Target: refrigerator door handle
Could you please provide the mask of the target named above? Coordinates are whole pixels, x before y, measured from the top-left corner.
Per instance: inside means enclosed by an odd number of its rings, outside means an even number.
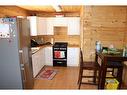
[[[23,82],[27,81],[26,80],[26,74],[24,66],[24,64],[21,64],[21,69],[23,76]]]

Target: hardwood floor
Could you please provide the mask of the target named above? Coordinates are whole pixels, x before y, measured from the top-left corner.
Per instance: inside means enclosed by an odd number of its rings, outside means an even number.
[[[35,79],[34,89],[50,89],[48,90],[52,89],[56,90],[59,89],[57,90],[72,89],[78,89],[78,84],[77,84],[79,69],[78,67],[51,67],[47,66],[44,68],[48,68],[58,70],[58,72],[55,77],[51,80],[43,80]],[[83,84],[81,87],[81,89],[97,89],[97,86],[93,85],[87,85]]]

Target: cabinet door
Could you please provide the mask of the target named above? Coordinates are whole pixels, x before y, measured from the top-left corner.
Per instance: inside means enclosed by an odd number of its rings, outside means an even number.
[[[44,65],[44,60],[43,53],[43,49],[40,49],[40,50],[36,52],[36,53],[32,55],[32,59],[33,71],[33,76],[35,77],[43,67]]]
[[[46,47],[45,50],[45,65],[53,66],[53,60],[52,47]]]
[[[59,17],[57,18],[53,17],[51,18],[47,18],[47,35],[54,35],[54,27],[57,26],[68,26],[68,18],[63,17]]]
[[[71,17],[73,18],[68,18],[68,35],[80,35],[80,18],[78,17]]]
[[[38,62],[38,57],[36,53],[32,55],[32,60],[33,72],[33,76],[35,77],[38,73],[38,64],[37,66]]]
[[[67,55],[67,66],[78,66],[79,64],[79,48],[68,48]]]
[[[28,16],[27,18],[30,22],[30,32],[31,36],[37,36],[37,17],[35,16]]]
[[[58,18],[54,18],[54,25],[52,26],[67,26],[68,25],[67,20],[65,17],[56,17]]]
[[[43,68],[45,64],[45,62],[44,58],[45,60],[44,55],[44,49],[42,49],[44,48],[40,49],[40,57],[39,55],[40,61],[40,68],[42,69]]]
[[[38,29],[37,35],[46,35],[47,33],[47,23],[46,18],[38,17],[37,20],[37,31]]]
[[[54,35],[54,31],[53,33],[54,30],[53,27],[54,23],[54,19],[52,18],[47,18],[47,31],[46,35]]]
[[[42,50],[41,49],[37,52],[39,54],[37,55],[38,57],[37,61],[38,60],[37,66],[38,64],[38,74],[39,72],[42,68]]]

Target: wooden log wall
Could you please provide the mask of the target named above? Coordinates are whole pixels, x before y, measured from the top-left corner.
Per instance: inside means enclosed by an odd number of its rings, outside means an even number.
[[[23,9],[16,6],[0,6],[0,17],[4,17],[13,16],[27,16],[28,15],[27,11]]]
[[[83,32],[83,28],[84,30],[83,26],[84,20],[83,22],[84,14],[84,7],[83,5],[80,11],[80,46],[83,51],[83,37],[84,39]]]
[[[81,45],[83,49],[84,59],[85,60],[87,61],[94,60],[95,54],[95,42],[97,41],[101,41],[102,45],[103,46],[110,47],[108,46],[112,44],[117,48],[123,48],[127,42],[127,7],[123,6],[84,6],[81,12],[84,12],[80,14],[82,21],[82,26],[80,26],[84,28],[82,30],[83,40],[81,42],[82,45]]]

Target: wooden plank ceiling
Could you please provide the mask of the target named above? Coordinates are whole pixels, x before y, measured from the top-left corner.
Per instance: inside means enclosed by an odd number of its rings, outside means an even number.
[[[17,6],[20,7],[28,11],[35,11],[40,12],[44,12],[49,13],[47,12],[51,13],[55,13],[56,12],[54,8],[51,6]],[[60,5],[60,6],[62,10],[61,12],[67,13],[71,12],[69,13],[78,12],[79,14],[81,7],[82,6],[76,5]]]

